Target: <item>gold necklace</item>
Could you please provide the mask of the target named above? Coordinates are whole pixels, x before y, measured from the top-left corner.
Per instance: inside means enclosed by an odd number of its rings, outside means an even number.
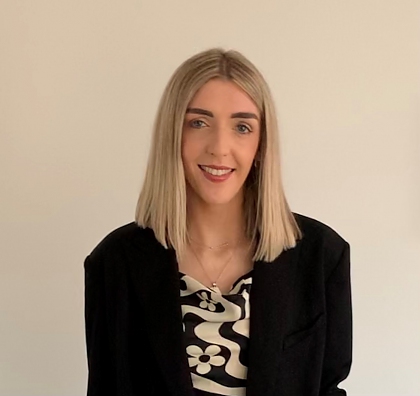
[[[229,242],[226,242],[219,245],[213,246],[209,246],[204,244],[197,241],[196,241],[189,236],[188,235],[189,240],[197,244],[205,247],[211,250],[212,250],[226,246],[230,245],[229,244]]]
[[[209,288],[215,292],[219,291],[220,293],[220,290],[217,285],[218,280],[225,270],[227,266],[231,260],[237,247],[239,243],[240,239],[239,238],[233,250],[231,255],[224,265],[223,266],[221,271],[214,282],[209,276],[198,256],[192,246],[191,245],[191,249],[198,262],[202,268],[204,273],[210,282],[212,286]],[[191,239],[190,236],[189,239]]]

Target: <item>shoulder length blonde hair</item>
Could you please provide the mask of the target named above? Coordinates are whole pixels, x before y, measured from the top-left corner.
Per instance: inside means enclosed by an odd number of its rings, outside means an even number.
[[[136,222],[139,226],[152,228],[157,240],[166,248],[174,248],[179,254],[183,252],[187,242],[186,184],[181,154],[181,143],[184,118],[189,103],[198,89],[211,79],[220,78],[234,82],[249,95],[259,109],[261,117],[260,140],[255,163],[248,176],[244,187],[244,210],[247,237],[257,241],[253,260],[273,261],[282,251],[294,247],[302,234],[290,209],[285,196],[281,178],[277,121],[272,97],[266,81],[254,65],[240,53],[233,50],[225,51],[219,48],[214,48],[194,55],[178,67],[167,84],[159,105],[155,121],[152,142],[143,186],[139,196],[136,211]]]

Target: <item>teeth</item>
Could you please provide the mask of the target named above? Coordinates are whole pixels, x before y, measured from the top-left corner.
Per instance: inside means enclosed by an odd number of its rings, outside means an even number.
[[[211,168],[203,166],[200,166],[201,168],[202,169],[206,171],[206,172],[211,174],[215,176],[219,176],[224,175],[231,172],[233,170],[218,170]]]

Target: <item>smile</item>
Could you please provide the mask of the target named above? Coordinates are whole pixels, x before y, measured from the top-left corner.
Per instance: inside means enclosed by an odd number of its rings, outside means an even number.
[[[234,171],[234,169],[215,169],[200,165],[199,164],[200,169],[201,169],[210,174],[216,176],[221,176],[225,175]]]

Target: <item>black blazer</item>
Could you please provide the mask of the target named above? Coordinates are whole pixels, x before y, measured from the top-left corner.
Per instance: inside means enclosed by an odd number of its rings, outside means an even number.
[[[346,395],[345,391],[338,388],[338,384],[347,377],[351,367],[352,331],[350,277],[350,248],[348,243],[332,229],[319,221],[298,214],[294,215],[304,235],[295,248],[282,252],[273,262],[255,261],[250,302],[251,307],[247,396],[331,396]],[[193,391],[183,338],[178,268],[174,249],[164,249],[155,238],[152,230],[138,227],[134,222],[115,230],[105,237],[85,260],[85,311],[87,352],[89,373],[88,384],[88,396],[193,396]]]

